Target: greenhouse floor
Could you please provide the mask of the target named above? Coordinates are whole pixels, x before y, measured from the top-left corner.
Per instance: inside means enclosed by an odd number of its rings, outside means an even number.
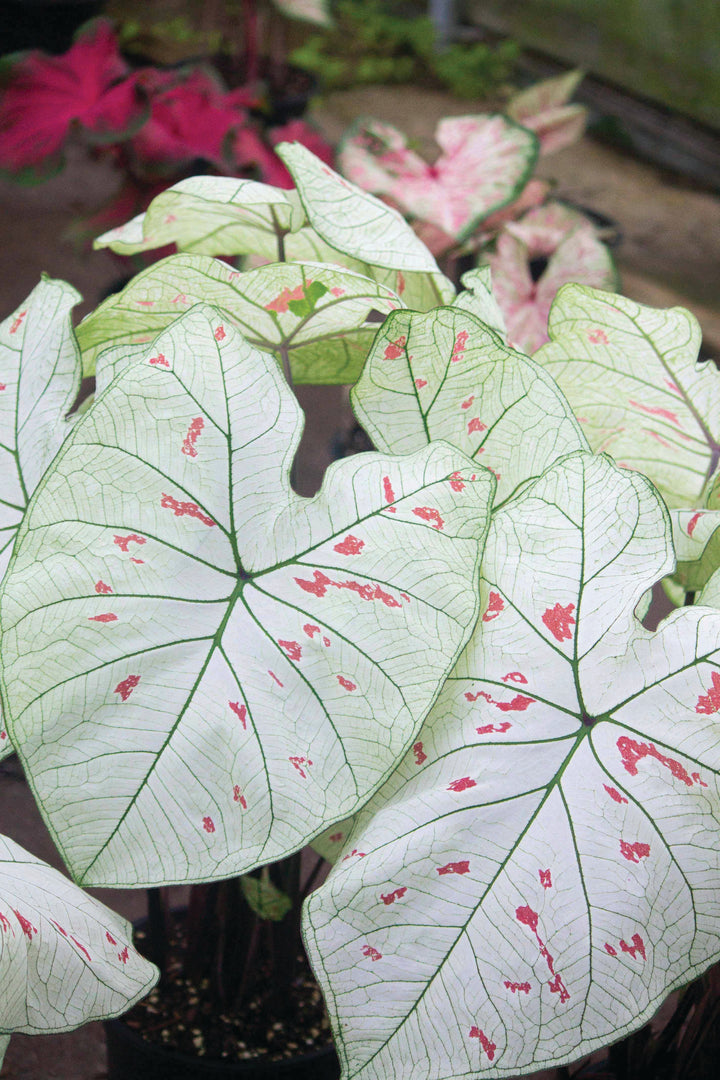
[[[556,182],[558,195],[615,219],[623,237],[616,256],[624,293],[640,301],[662,307],[682,304],[694,312],[702,325],[706,355],[720,356],[720,197],[585,137],[579,144],[542,161],[538,174]],[[5,318],[28,295],[43,271],[71,282],[86,298],[78,314],[89,312],[110,284],[128,270],[109,252],[79,254],[63,236],[75,215],[89,212],[110,196],[119,179],[110,166],[91,162],[77,151],[62,174],[37,188],[20,188],[6,181],[0,182],[0,318]],[[465,103],[421,89],[381,87],[334,94],[315,107],[314,117],[331,140],[337,140],[350,121],[369,114],[399,125],[431,155],[433,130],[440,116],[474,111]],[[3,1080],[99,1080],[107,1074],[101,1025],[92,1023],[74,1033],[39,1037],[14,1036],[0,1076]],[[0,831],[56,866],[61,864],[14,757],[0,766]],[[307,494],[316,489],[329,459],[325,431],[347,424],[346,396],[342,388],[300,389],[299,396],[309,416],[298,483]],[[125,890],[94,890],[95,895],[130,919],[144,914],[144,893]]]

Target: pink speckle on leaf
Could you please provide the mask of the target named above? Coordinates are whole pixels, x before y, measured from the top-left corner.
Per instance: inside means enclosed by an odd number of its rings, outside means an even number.
[[[107,613],[99,614],[95,616],[88,617],[88,621],[96,621],[104,623],[108,623],[112,622],[117,621],[117,615],[108,611]]]
[[[707,788],[708,785],[701,778],[699,772],[693,772],[691,775],[696,784],[700,785],[699,786]]]
[[[346,690],[351,692],[357,689],[357,685],[350,680],[341,675],[336,676],[336,677],[339,684]]]
[[[342,861],[346,861],[352,857],[362,858],[366,857],[366,853],[362,852],[357,849],[353,849],[349,854],[344,856]]]
[[[117,946],[117,942],[114,938],[110,933],[109,931],[106,931],[106,938],[109,943],[113,946]]]
[[[526,905],[517,908],[515,914],[516,919],[522,924],[528,926],[533,932],[537,931],[539,919],[538,913]]]
[[[467,427],[468,434],[476,433],[480,433],[487,430],[487,425],[482,422],[479,417],[474,417],[469,420]]]
[[[680,387],[676,383],[668,379],[664,379],[665,383],[668,387],[670,389],[675,393],[682,396],[682,391]]]
[[[621,795],[615,788],[607,785],[603,785],[606,791],[614,801],[620,804],[624,803],[627,804],[628,800],[625,796]]]
[[[621,736],[617,741],[617,746],[620,752],[623,766],[631,776],[636,776],[638,772],[638,762],[645,758],[655,759],[668,769],[675,778],[680,780],[689,787],[693,785],[693,780],[681,763],[674,759],[662,754],[653,744],[645,743],[634,740],[627,736]]]
[[[498,592],[491,591],[489,595],[488,605],[482,617],[482,622],[488,622],[496,618],[504,609],[504,603]]]
[[[639,954],[644,961],[646,958],[646,953],[643,938],[636,932],[632,938],[632,945],[629,945],[625,940],[621,940],[619,944],[622,951],[627,953],[635,960]]]
[[[334,843],[338,843],[342,841],[345,835],[341,832],[332,834],[328,837],[329,841]]]
[[[519,983],[506,980],[504,983],[505,988],[511,991],[512,994],[523,992],[521,993],[529,994],[532,985],[528,982]]]
[[[552,880],[551,873],[550,869],[540,869],[538,870],[540,882],[544,889],[548,889],[552,887]]]
[[[178,293],[170,302],[174,304],[180,303],[187,304],[188,302],[186,294],[182,293]]]
[[[415,378],[414,383],[415,387],[419,390],[427,386],[427,381],[421,378]]]
[[[155,301],[146,299],[147,300],[137,300],[136,302],[139,306],[146,307],[150,307],[154,306]]]
[[[279,646],[284,649],[290,659],[296,662],[301,659],[302,651],[301,645],[298,642],[279,639],[278,642]]]
[[[141,676],[132,674],[128,676],[118,684],[113,692],[120,695],[121,699],[123,702],[127,701],[133,691],[140,682]]]
[[[331,642],[328,636],[323,636],[322,640],[325,647],[330,647]]]
[[[556,603],[553,608],[549,608],[543,613],[542,620],[545,625],[559,642],[572,639],[572,632],[571,627],[576,621],[572,613],[575,609],[575,605],[571,603],[565,606]]]
[[[288,286],[273,300],[265,305],[265,310],[272,311],[281,314],[289,312],[289,301],[302,301],[305,296],[304,290],[305,286],[302,284],[291,290]],[[309,286],[312,282],[309,279],[305,284]]]
[[[692,517],[688,523],[686,527],[687,535],[692,537],[698,522],[703,515],[701,512],[696,512]]]
[[[425,506],[412,508],[412,513],[421,519],[432,523],[432,527],[436,530],[442,530],[444,526],[444,521],[437,509]]]
[[[247,809],[247,802],[245,797],[242,793],[240,786],[236,784],[233,788],[233,800],[239,803],[244,810]]]
[[[7,739],[7,733],[5,730],[1,730],[0,733],[0,741],[3,741]]]
[[[636,864],[640,862],[640,859],[648,857],[650,853],[650,847],[647,843],[637,842],[630,843],[624,840],[620,840],[620,851],[625,859]]]
[[[451,358],[451,362],[455,363],[461,360],[466,348],[469,336],[467,331],[462,331],[457,334],[455,339]]]
[[[195,458],[197,454],[196,444],[199,436],[205,426],[203,417],[194,417],[191,421],[186,435],[181,448],[181,452],[187,456]]]
[[[4,914],[0,911],[0,928],[5,932],[12,932],[14,937],[14,930],[11,925],[9,921]]]
[[[449,791],[460,792],[477,786],[476,781],[466,776],[455,780],[450,783],[447,789]]]
[[[495,1043],[491,1042],[481,1029],[474,1025],[470,1028],[469,1037],[478,1039],[482,1048],[486,1054],[489,1061],[493,1061],[497,1047]]]
[[[322,571],[314,570],[312,580],[298,578],[294,578],[297,585],[305,591],[321,598],[325,596],[327,591],[330,587],[342,590],[347,590],[357,594],[365,601],[380,600],[386,607],[401,607],[400,603],[377,584],[367,583],[360,583],[353,580],[339,581],[333,580]]]
[[[407,891],[407,887],[400,887],[387,894],[381,894],[380,898],[386,906],[393,903],[404,896]]]
[[[503,734],[510,730],[512,726],[510,723],[505,721],[498,725],[488,724],[476,728],[477,734],[485,735],[495,733]]]
[[[212,818],[209,816],[205,816],[202,820],[202,824],[203,828],[206,833],[211,834],[215,832],[215,825]]]
[[[604,946],[607,953],[612,956],[617,956],[617,951],[611,944],[606,942]]]
[[[630,399],[628,402],[629,405],[640,410],[645,414],[660,417],[680,426],[680,421],[676,413],[661,406],[650,406],[644,405],[634,400]]]
[[[284,685],[276,674],[272,670],[268,669],[268,674],[274,681],[279,687],[284,688]]]
[[[288,759],[293,766],[303,779],[307,778],[307,774],[303,766],[312,766],[313,762],[309,759],[303,756],[290,756]]]
[[[86,947],[81,943],[73,936],[70,937],[73,942],[82,952],[86,957],[89,962],[93,962],[90,954]]]
[[[349,534],[344,540],[334,545],[332,549],[343,555],[351,555],[358,554],[365,545],[364,541],[356,537],[352,534]]]
[[[460,472],[456,472],[451,475],[449,483],[452,490],[458,492],[464,490],[465,484],[462,479]]]
[[[114,535],[114,542],[124,553],[128,552],[130,543],[135,543],[139,545],[144,545],[147,540],[143,537],[133,533],[126,536]]]
[[[331,294],[336,298],[338,298],[345,295],[346,290],[340,287],[336,286],[329,290]]]
[[[605,345],[609,344],[609,340],[603,329],[597,329],[588,333],[588,341],[592,344],[601,344]]]
[[[475,395],[471,395],[471,396],[461,403],[461,409],[466,410],[470,408],[475,399]]]
[[[109,594],[113,592],[112,588],[101,580],[98,580],[95,584],[95,592],[99,594]]]
[[[316,633],[320,634],[320,627],[316,625],[307,623],[303,627],[303,631],[312,639]]]
[[[568,1001],[570,996],[559,974],[556,974],[553,979],[548,982],[551,993],[558,993],[559,995],[560,1005]]]
[[[135,557],[131,557],[130,561],[135,564],[142,565],[144,564],[144,560]]]
[[[215,525],[214,520],[202,512],[200,508],[196,503],[188,501],[179,501],[172,496],[162,492],[160,503],[161,507],[172,510],[175,517],[181,517],[186,516],[197,519],[210,528]]]
[[[370,959],[370,960],[375,961],[382,959],[382,954],[375,948],[369,945],[365,945],[362,950],[363,956]]]
[[[16,318],[12,322],[9,333],[14,335],[18,330],[27,314],[27,309],[20,312]]]
[[[127,945],[118,953],[118,960],[124,964],[128,963],[129,955],[129,949]]]
[[[227,335],[223,325],[219,325],[216,329],[214,333],[214,337],[217,342],[224,340]]]
[[[407,339],[405,335],[402,335],[393,342],[387,345],[384,351],[384,359],[389,360],[397,359],[402,356],[404,347]]]
[[[385,499],[389,504],[395,502],[395,496],[389,476],[383,476],[383,490]]]
[[[423,744],[420,740],[413,745],[412,750],[415,760],[415,765],[422,765],[427,759],[427,754],[424,753]]]
[[[36,927],[24,916],[19,913],[16,909],[12,909],[17,919],[23,933],[27,936],[30,941],[32,941],[33,934],[37,934],[38,932]]]
[[[501,711],[506,712],[514,712],[525,711],[530,704],[534,703],[536,699],[524,695],[518,694],[508,702],[493,701],[492,703]]]
[[[170,365],[164,354],[160,353],[158,355],[150,358],[149,357],[148,364],[152,366],[161,366],[167,368],[169,368]]]
[[[514,671],[502,676],[502,681],[506,683],[508,682],[512,682],[520,684],[527,684],[527,679],[520,671]]]
[[[699,695],[695,708],[697,714],[712,715],[720,710],[720,673],[714,669],[711,675],[712,685],[709,687],[706,695]]]
[[[456,874],[461,875],[465,874],[469,872],[469,860],[447,862],[444,866],[436,868],[436,870],[439,876],[452,875]]]
[[[228,701],[228,705],[233,712],[238,718],[242,724],[244,730],[246,729],[247,713],[247,706],[237,701]]]

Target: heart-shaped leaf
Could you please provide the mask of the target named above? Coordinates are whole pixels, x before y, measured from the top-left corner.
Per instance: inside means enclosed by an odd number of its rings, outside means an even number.
[[[222,308],[253,345],[273,353],[283,365],[289,362],[295,383],[350,383],[356,380],[379,322],[400,303],[393,291],[362,276],[336,266],[291,263],[266,265],[243,273],[218,260],[200,255],[177,255],[160,261],[134,277],[122,291],[109,297],[79,325],[77,332],[86,374],[94,373],[97,356],[103,349],[152,341],[155,335],[195,303],[207,302]]]
[[[435,140],[443,153],[432,166],[408,149],[405,138],[396,128],[373,121],[360,121],[343,140],[338,157],[341,169],[349,178],[373,191],[387,196],[413,218],[432,223],[457,242],[461,242],[471,235],[483,219],[517,197],[525,185],[537,159],[538,145],[536,136],[500,114],[442,118],[436,129]]]
[[[483,562],[484,615],[404,763],[363,810],[328,881],[308,900],[305,931],[309,952],[329,1004],[345,1078],[386,1078],[401,1059],[415,1080],[452,1080],[475,1075],[502,1076],[559,1066],[640,1028],[670,990],[694,978],[720,956],[720,918],[716,898],[720,882],[720,746],[716,714],[720,709],[720,615],[705,608],[679,610],[653,635],[635,620],[633,608],[649,585],[673,566],[667,512],[648,480],[582,453],[564,459],[493,518]]]
[[[17,1031],[31,1034],[66,1031],[92,1020],[105,1019],[124,1012],[149,991],[157,979],[157,969],[134,950],[130,924],[47,865],[6,837],[0,835],[0,1029],[6,1033]],[[4,1047],[0,1043],[0,1064]]]
[[[13,314],[0,325],[0,477],[0,581],[7,569],[16,535],[29,499],[42,475],[71,428],[65,419],[77,396],[81,377],[80,358],[72,327],[70,311],[82,298],[69,284],[45,276]],[[0,718],[0,759],[13,751]]]
[[[284,235],[300,228],[306,219],[304,213],[290,193],[257,181],[219,177],[199,176],[183,180],[154,197],[145,213],[98,237],[93,244],[95,248],[109,247],[120,254],[128,255],[175,243],[182,252],[210,255],[256,254],[274,261],[278,259],[280,244]]]
[[[618,279],[610,251],[597,237],[591,223],[579,213],[554,203],[531,211],[518,222],[507,224],[498,237],[496,252],[485,257],[492,271],[494,294],[505,318],[509,341],[515,347],[531,355],[548,340],[547,324],[551,305],[560,287],[570,281],[599,288],[614,288]]]
[[[240,882],[243,895],[249,906],[260,918],[280,922],[292,907],[292,902],[289,897],[273,884],[270,878],[268,868],[263,866],[260,878],[245,874],[240,878]]]
[[[702,334],[694,316],[680,307],[663,311],[641,305],[624,297],[573,284],[561,288],[552,306],[548,324],[550,341],[534,356],[557,381],[581,423],[592,449],[610,452],[618,462],[640,470],[651,479],[671,507],[685,508],[702,505],[701,495],[720,458],[720,374],[714,366],[696,364]]]
[[[561,75],[540,81],[514,96],[508,104],[507,111],[509,116],[538,135],[540,142],[540,155],[546,155],[567,147],[582,137],[588,122],[588,110],[580,104],[567,104],[583,77],[583,73],[577,69]]]
[[[254,350],[215,309],[201,308],[175,321],[142,359],[125,368],[80,421],[41,483],[24,522],[2,595],[3,679],[11,736],[67,863],[82,883],[145,884],[228,877],[295,851],[332,822],[353,813],[391,771],[429,708],[477,617],[476,573],[495,481],[488,475],[458,483],[455,472],[472,463],[444,443],[400,461],[369,453],[337,462],[314,500],[301,499],[289,486],[289,469],[302,432],[299,408],[272,357]]]
[[[561,455],[588,447],[581,430],[561,392],[538,364],[505,346],[497,336],[465,309],[450,307],[423,314],[403,311],[393,313],[378,333],[359,382],[350,394],[356,414],[377,448],[401,454],[414,451],[440,438],[463,450],[473,460],[491,470],[498,480],[497,499],[504,500],[525,480],[538,475]]]

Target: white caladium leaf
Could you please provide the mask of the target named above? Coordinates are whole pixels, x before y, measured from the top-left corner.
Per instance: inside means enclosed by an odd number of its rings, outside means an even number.
[[[654,482],[670,507],[684,508],[702,505],[701,495],[720,458],[720,374],[712,364],[696,364],[702,334],[694,315],[681,308],[662,310],[647,307],[621,296],[570,283],[560,289],[551,309],[549,324],[550,343],[542,347],[534,357],[556,379],[581,423],[592,449],[609,452],[620,463],[642,471]]]
[[[456,242],[461,242],[473,233],[483,219],[518,196],[528,180],[537,159],[538,145],[536,136],[500,114],[442,118],[436,129],[435,138],[442,154],[432,166],[408,149],[405,138],[397,129],[372,121],[362,121],[352,129],[340,147],[338,159],[344,175],[373,191],[389,197],[411,217],[431,223]]]
[[[124,369],[77,425],[42,481],[24,521],[0,602],[3,639],[3,683],[10,733],[49,825],[76,879],[85,884],[142,885],[228,877],[284,856],[357,808],[386,777],[412,738],[475,623],[477,565],[495,484],[489,474],[459,482],[455,473],[473,463],[444,443],[402,460],[366,453],[334,464],[314,500],[300,498],[290,488],[289,472],[302,429],[300,410],[273,358],[252,348],[215,309],[202,307],[175,321],[142,358]]]
[[[30,1034],[66,1031],[92,1020],[110,1018],[124,1012],[149,991],[159,977],[156,968],[134,950],[130,924],[47,865],[6,837],[0,835],[0,1028],[4,1033],[19,1032]]]
[[[415,234],[401,214],[341,176],[299,143],[281,143],[274,148],[291,173],[311,225],[320,236],[335,249],[348,255],[395,271],[429,273],[439,273],[439,269],[432,255]]]
[[[509,341],[517,349],[532,354],[548,340],[547,324],[551,305],[560,287],[570,281],[600,288],[614,288],[618,280],[610,251],[598,238],[592,225],[581,214],[568,208],[551,204],[531,211],[519,222],[506,225],[499,236],[495,253],[484,256],[492,271],[494,295],[505,319]],[[540,258],[546,263],[538,275],[532,272]]]
[[[499,338],[465,309],[450,307],[423,314],[403,311],[393,313],[377,334],[358,385],[350,392],[355,413],[377,448],[396,453],[412,452],[439,438],[457,446],[475,462],[491,470],[498,481],[497,500],[505,500],[523,482],[542,473],[557,457],[588,446],[584,435],[561,391],[537,363],[505,346]]]
[[[7,569],[15,538],[29,499],[45,469],[53,458],[70,429],[65,417],[77,397],[81,379],[80,355],[72,328],[70,311],[82,298],[69,284],[45,276],[15,312],[0,325],[0,474],[2,481],[0,492],[0,580]],[[0,760],[13,751],[0,716]]]
[[[507,339],[507,333],[504,317],[492,290],[492,276],[490,267],[484,266],[466,272],[461,278],[461,282],[464,288],[453,301],[453,306],[469,311],[488,327],[496,332],[505,343]]]
[[[535,132],[540,140],[540,154],[546,155],[566,147],[580,139],[584,133],[588,119],[588,110],[580,104],[567,104],[583,78],[583,71],[573,70],[562,75],[542,80],[514,96],[507,106],[508,115],[519,123]]]
[[[483,614],[474,635],[402,765],[359,815],[345,852],[306,907],[305,940],[330,1010],[345,1078],[448,1080],[481,1075],[500,1077],[558,1066],[624,1036],[644,1024],[670,990],[694,978],[720,957],[720,914],[716,900],[720,879],[720,734],[720,613],[693,607],[676,612],[653,635],[636,621],[633,610],[647,587],[673,565],[667,510],[646,478],[619,469],[606,458],[581,454],[564,459],[494,516],[483,561]]]
[[[705,585],[720,565],[720,510],[701,510],[671,510],[670,513],[677,564],[672,576],[674,581],[682,587],[683,592],[699,592]]]
[[[295,383],[350,383],[356,380],[379,322],[402,303],[391,289],[337,266],[314,264],[272,264],[242,273],[216,259],[198,255],[176,255],[160,261],[134,277],[122,291],[109,297],[79,325],[77,332],[86,374],[93,373],[98,353],[113,346],[141,344],[148,341],[196,302],[207,302],[223,308],[231,322],[257,347],[274,353],[280,363],[289,364]]]
[[[258,254],[275,261],[282,256],[282,240],[287,233],[297,231],[306,221],[305,215],[293,193],[256,181],[223,177],[199,176],[183,180],[154,197],[145,213],[137,216],[127,223],[100,236],[94,242],[94,248],[109,248],[121,254],[127,255],[175,243],[180,251],[208,255]]]

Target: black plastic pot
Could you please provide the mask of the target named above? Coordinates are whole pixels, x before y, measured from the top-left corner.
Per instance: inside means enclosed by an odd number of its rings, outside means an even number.
[[[104,1021],[108,1061],[107,1080],[338,1080],[340,1069],[336,1052],[332,1046],[279,1061],[268,1061],[261,1059],[239,1062],[212,1061],[165,1049],[161,1046],[147,1042],[121,1020]]]

